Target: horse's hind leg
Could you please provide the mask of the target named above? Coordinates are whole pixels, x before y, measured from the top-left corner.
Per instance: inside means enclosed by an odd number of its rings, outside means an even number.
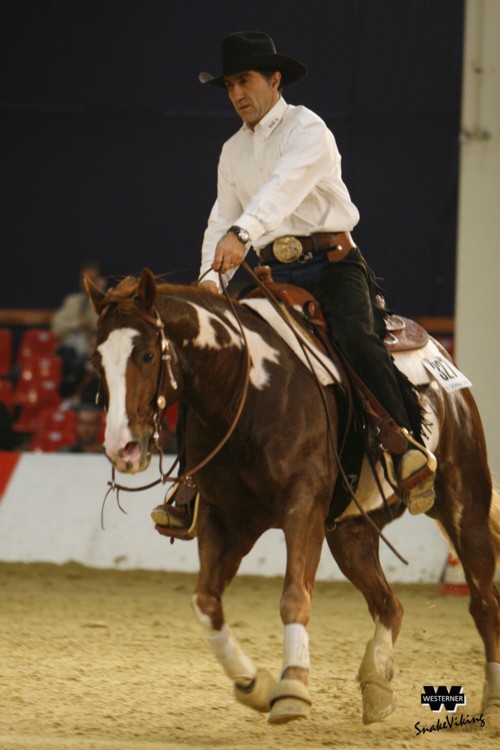
[[[440,520],[450,538],[461,561],[470,593],[469,610],[484,645],[486,658],[485,675],[486,680],[483,703],[483,709],[488,716],[488,724],[492,723],[492,712],[498,715],[496,722],[500,724],[500,653],[499,649],[500,629],[500,595],[494,582],[495,558],[488,522],[488,512],[481,498],[485,494],[476,484],[477,492],[465,491],[462,486],[461,500],[464,504],[458,516],[452,517],[445,508],[440,516]],[[450,485],[447,489],[447,499],[451,506],[457,508],[460,500],[455,493],[455,488]]]
[[[433,514],[443,525],[454,546],[462,564],[470,592],[470,611],[485,648],[486,664],[486,681],[483,705],[490,726],[494,722],[500,726],[500,594],[494,582],[495,564],[494,538],[495,530],[494,520],[498,515],[498,496],[492,490],[490,473],[487,465],[486,450],[479,416],[472,397],[468,391],[460,391],[453,395],[453,409],[449,409],[449,415],[440,439],[439,467],[436,482],[436,504]]]
[[[396,707],[391,684],[393,673],[393,646],[399,634],[403,613],[403,607],[390,588],[379,562],[379,540],[375,529],[362,517],[356,517],[339,522],[333,531],[327,533],[327,541],[330,549],[343,574],[356,586],[366,599],[370,613],[375,622],[375,635],[368,643],[359,671],[363,703],[363,722],[366,724],[382,720],[392,713]],[[381,528],[389,519],[390,510],[382,510],[372,516]]]
[[[235,535],[229,535],[214,511],[203,510],[199,528],[199,542],[200,570],[195,594],[193,598],[193,607],[197,617],[205,631],[208,642],[217,659],[234,685],[234,694],[238,701],[259,711],[266,712],[270,710],[270,692],[276,682],[267,670],[257,669],[250,657],[244,652],[224,620],[222,601],[223,592],[236,574],[242,558],[250,549],[258,536],[246,539],[238,545],[234,543]]]

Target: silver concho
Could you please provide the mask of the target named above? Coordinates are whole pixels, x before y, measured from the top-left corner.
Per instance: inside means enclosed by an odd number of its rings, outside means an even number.
[[[296,261],[303,254],[303,248],[300,240],[293,236],[284,236],[275,240],[273,244],[273,253],[277,260],[283,263],[288,263]]]

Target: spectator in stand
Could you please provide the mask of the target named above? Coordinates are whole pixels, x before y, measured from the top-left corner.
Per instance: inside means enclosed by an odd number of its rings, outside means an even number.
[[[101,411],[91,404],[82,403],[78,408],[77,420],[76,423],[77,441],[71,445],[61,448],[59,452],[68,453],[103,453],[101,433]]]
[[[97,261],[90,260],[83,263],[80,268],[79,279],[80,291],[66,295],[59,309],[54,313],[51,323],[52,330],[59,338],[61,343],[57,353],[61,357],[63,365],[63,379],[60,390],[63,397],[68,398],[75,394],[81,382],[88,374],[88,361],[94,350],[97,331],[97,318],[85,292],[83,280],[85,274],[89,276],[95,285],[104,290],[106,286],[106,279],[103,275],[101,267]]]

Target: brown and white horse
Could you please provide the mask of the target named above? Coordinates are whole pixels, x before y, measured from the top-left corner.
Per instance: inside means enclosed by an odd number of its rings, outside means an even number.
[[[222,449],[194,476],[202,498],[197,522],[200,568],[193,606],[215,654],[231,681],[238,701],[268,714],[271,724],[307,716],[311,702],[308,688],[309,672],[308,624],[315,578],[325,535],[331,551],[342,572],[363,593],[376,626],[359,670],[365,723],[381,720],[394,711],[392,650],[401,628],[403,607],[388,585],[380,564],[377,531],[351,505],[330,532],[324,525],[339,470],[330,443],[338,437],[335,387],[320,388],[310,372],[269,325],[247,307],[236,302],[241,330],[228,300],[198,288],[158,283],[146,269],[139,280],[128,278],[106,294],[88,286],[89,295],[100,318],[95,364],[101,375],[108,403],[104,451],[120,472],[141,472],[149,464],[159,394],[167,407],[180,397],[189,407],[185,449],[188,469],[203,461],[226,434],[241,401],[246,369],[250,365],[247,396],[238,423]],[[500,595],[494,583],[495,551],[500,542],[497,496],[493,492],[481,422],[469,388],[449,394],[433,382],[419,388],[428,423],[433,423],[430,445],[437,455],[436,501],[430,515],[441,523],[460,557],[470,591],[470,610],[485,649],[485,687],[483,709],[490,716],[500,715]],[[266,529],[282,528],[286,540],[287,562],[280,608],[284,631],[282,672],[277,683],[244,652],[224,620],[222,597],[243,559]],[[393,495],[393,505],[383,504],[374,480],[361,482],[360,495],[379,529],[405,508]]]

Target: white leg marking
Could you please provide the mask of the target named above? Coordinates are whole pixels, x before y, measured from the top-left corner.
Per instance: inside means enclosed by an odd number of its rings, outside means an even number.
[[[195,593],[192,598],[192,605],[196,616],[198,620],[204,629],[207,633],[214,632],[211,621],[208,615],[204,614],[198,606],[197,603],[197,597]]]
[[[298,667],[310,671],[309,646],[309,638],[306,628],[300,624],[294,623],[285,625],[284,632],[284,645],[283,664],[281,674],[282,677],[287,667]]]
[[[495,662],[486,662],[485,669],[486,682],[484,690],[483,704],[483,708],[487,708],[490,706],[500,705],[500,664]]]
[[[208,641],[216,657],[230,679],[235,682],[245,684],[254,679],[257,673],[257,670],[252,661],[244,652],[241,647],[233,636],[228,626],[224,624],[220,631],[214,631],[214,634],[208,636]]]
[[[193,607],[196,615],[206,632],[208,642],[212,649],[217,659],[230,679],[234,682],[246,685],[257,676],[257,670],[252,661],[244,652],[232,634],[228,626],[224,624],[220,631],[213,630],[209,616],[201,612],[196,602],[196,595],[193,598]]]
[[[376,619],[376,626],[373,640],[374,644],[374,650],[373,652],[376,671],[385,677],[387,670],[387,663],[388,659],[392,659],[393,643],[391,630],[380,624],[381,623]]]
[[[137,330],[129,328],[123,328],[111,332],[107,339],[98,348],[101,356],[109,393],[109,400],[104,444],[107,455],[111,457],[116,455],[119,449],[124,447],[132,438],[129,428],[126,410],[126,385],[125,376],[127,363],[133,348],[133,340],[135,336],[139,335]]]

